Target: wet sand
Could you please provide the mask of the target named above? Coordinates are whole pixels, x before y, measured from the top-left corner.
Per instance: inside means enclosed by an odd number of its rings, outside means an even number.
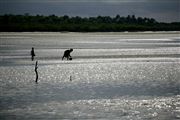
[[[0,41],[1,45],[0,56],[0,94],[0,119],[7,120],[15,119],[19,120],[26,119],[26,120],[39,119],[45,120],[52,119],[97,119],[144,120],[148,119],[159,120],[180,119],[180,62],[180,42],[179,33],[175,32],[155,33],[152,32],[148,33],[74,33],[0,33]],[[35,47],[36,56],[34,60],[38,60],[38,69],[39,77],[38,84],[35,83],[35,74],[34,69],[35,61],[31,61],[30,52],[32,46]],[[61,61],[63,51],[68,48],[74,48],[72,61]]]

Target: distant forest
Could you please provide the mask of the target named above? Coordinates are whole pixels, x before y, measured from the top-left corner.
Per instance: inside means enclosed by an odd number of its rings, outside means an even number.
[[[132,31],[180,31],[180,22],[167,23],[157,22],[155,19],[151,18],[141,17],[137,17],[134,15],[129,15],[125,17],[118,15],[114,17],[105,16],[89,17],[83,17],[83,18],[78,16],[74,17],[70,17],[66,15],[62,16],[57,16],[53,15],[47,16],[39,15],[33,16],[28,14],[22,15],[13,15],[8,14],[4,15],[0,15],[0,32],[8,32],[12,31],[16,32],[27,31],[56,31],[63,32],[67,31],[72,32],[111,32]]]

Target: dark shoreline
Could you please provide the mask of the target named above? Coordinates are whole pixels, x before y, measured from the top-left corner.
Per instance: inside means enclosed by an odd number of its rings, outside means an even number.
[[[151,31],[180,31],[180,22],[165,23],[159,22],[152,18],[147,18],[137,17],[134,15],[129,15],[126,17],[122,17],[118,15],[114,17],[106,16],[101,16],[85,18],[82,18],[78,16],[74,17],[70,17],[66,15],[64,16],[54,16],[56,15],[44,16],[38,15],[34,16],[30,15],[0,15],[0,32],[123,32],[127,31],[130,32]]]

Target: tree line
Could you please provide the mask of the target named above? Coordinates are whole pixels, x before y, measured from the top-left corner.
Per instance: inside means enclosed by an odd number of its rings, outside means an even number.
[[[66,15],[62,16],[51,15],[47,16],[39,15],[35,15],[35,16],[27,14],[21,15],[16,15],[6,14],[4,15],[0,15],[0,30],[1,32],[6,31],[36,31],[59,31],[80,32],[111,32],[132,31],[179,31],[180,29],[180,22],[167,23],[157,22],[155,19],[151,18],[141,17],[137,17],[134,15],[129,15],[125,17],[123,16],[117,15],[114,17],[106,16],[88,17],[81,17],[77,16],[75,17],[71,17]]]

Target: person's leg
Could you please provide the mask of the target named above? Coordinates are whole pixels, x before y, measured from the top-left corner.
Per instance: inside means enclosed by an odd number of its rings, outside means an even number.
[[[34,60],[34,56],[31,57],[32,61]]]

